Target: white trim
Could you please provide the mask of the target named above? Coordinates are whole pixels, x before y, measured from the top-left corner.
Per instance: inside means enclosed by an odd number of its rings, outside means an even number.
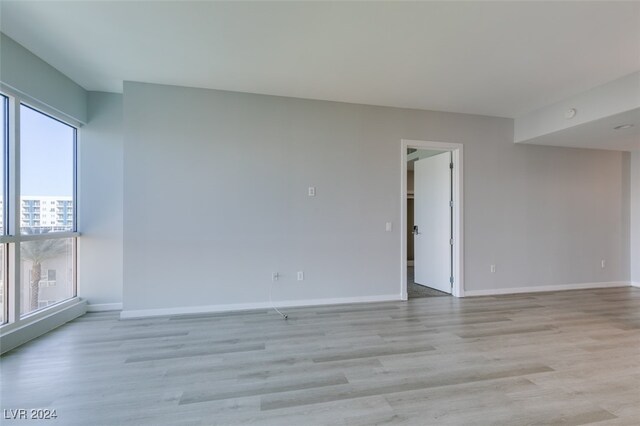
[[[400,232],[401,256],[400,261],[401,285],[400,289],[402,300],[408,300],[407,285],[407,214],[406,210],[407,184],[407,148],[432,149],[452,152],[454,168],[453,181],[454,216],[453,221],[454,243],[453,267],[454,273],[454,283],[451,294],[456,297],[465,297],[464,282],[464,225],[463,214],[464,210],[463,173],[463,144],[427,141],[401,139],[401,205],[401,227]]]
[[[150,317],[192,314],[211,313],[265,309],[272,309],[272,304],[268,302],[255,302],[257,303],[236,304],[214,305],[166,308],[135,310],[122,310],[120,317],[122,319],[128,319]],[[280,301],[275,304],[279,308],[286,308],[316,306],[364,303],[395,301],[402,300],[398,294],[394,295],[383,295],[359,297],[354,297],[304,300]]]
[[[94,312],[115,311],[120,311],[124,308],[122,303],[105,303],[103,304],[88,304],[87,307],[87,312]]]
[[[44,334],[82,315],[86,312],[86,301],[76,298],[57,306],[33,314],[19,323],[14,323],[3,326],[0,335],[0,353],[4,353]]]
[[[465,296],[469,297],[478,296],[505,295],[510,294],[532,293],[541,292],[566,291],[569,290],[592,289],[606,288],[625,287],[632,285],[632,283],[626,282],[597,282],[593,283],[581,283],[558,285],[534,286],[510,288],[505,288],[481,290],[465,290]]]
[[[632,282],[629,284],[633,287],[635,287],[640,288],[640,282]]]

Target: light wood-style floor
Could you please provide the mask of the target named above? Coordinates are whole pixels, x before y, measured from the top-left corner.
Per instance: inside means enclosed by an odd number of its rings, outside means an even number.
[[[557,424],[640,425],[640,289],[621,288],[510,296],[459,299],[446,297],[416,299],[408,302],[290,309],[288,322],[269,311],[119,321],[116,313],[88,314],[3,356],[0,362],[2,380],[1,409],[56,408],[58,421],[2,421],[1,424],[122,425],[220,425],[251,424],[292,425],[538,425]]]

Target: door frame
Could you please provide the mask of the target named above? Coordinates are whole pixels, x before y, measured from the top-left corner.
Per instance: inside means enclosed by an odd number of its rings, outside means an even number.
[[[438,150],[452,152],[453,170],[453,234],[454,244],[452,261],[453,265],[454,281],[451,294],[455,297],[464,297],[464,264],[463,257],[464,253],[463,222],[463,144],[431,141],[424,141],[401,139],[401,221],[400,243],[401,247],[401,257],[400,261],[401,283],[400,294],[402,300],[408,300],[407,281],[407,269],[408,265],[407,254],[407,154],[408,148]]]

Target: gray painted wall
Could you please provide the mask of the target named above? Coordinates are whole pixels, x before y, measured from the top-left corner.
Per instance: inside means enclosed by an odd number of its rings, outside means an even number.
[[[82,123],[87,123],[87,92],[80,86],[66,76],[10,38],[0,32],[0,81],[8,87],[73,119]]]
[[[81,231],[79,261],[79,296],[87,299],[90,304],[101,304],[122,303],[123,239],[123,172],[122,95],[102,92],[89,92],[89,123],[82,128],[80,134],[80,188],[79,230]]]
[[[465,258],[466,290],[475,290],[629,280],[629,158],[624,153],[513,144],[513,120],[460,114],[377,107],[126,82],[124,90],[124,310],[267,302],[272,270],[283,274],[274,291],[274,300],[304,300],[400,294],[400,139],[411,139],[463,143],[465,147]],[[307,197],[307,186],[317,187],[317,197]],[[305,271],[305,281],[295,281],[297,270]],[[394,231],[385,233],[386,221],[394,222]],[[497,264],[497,272],[491,275],[489,264]],[[602,257],[608,261],[605,269],[599,268]]]
[[[631,281],[640,285],[640,151],[636,151],[631,154]]]

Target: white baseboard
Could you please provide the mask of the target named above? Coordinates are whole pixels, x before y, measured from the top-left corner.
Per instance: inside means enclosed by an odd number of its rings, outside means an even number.
[[[630,285],[634,287],[640,288],[640,282],[631,282]]]
[[[106,303],[104,304],[88,304],[87,307],[87,312],[94,312],[115,311],[121,311],[123,307],[123,303]]]
[[[255,302],[257,303],[239,304],[213,305],[201,306],[168,308],[133,310],[123,310],[120,315],[120,319],[127,319],[163,316],[208,313],[214,313],[251,310],[266,309],[272,308],[272,304],[268,302]],[[336,298],[284,301],[275,302],[275,306],[279,308],[285,308],[315,306],[347,304],[380,302],[393,301],[401,301],[400,294],[394,294],[392,295],[383,295],[359,297]]]
[[[500,295],[515,294],[527,293],[544,292],[560,291],[586,289],[610,288],[619,287],[627,287],[633,284],[627,282],[601,282],[597,283],[583,283],[559,285],[535,286],[510,288],[479,290],[465,290],[464,297]]]

